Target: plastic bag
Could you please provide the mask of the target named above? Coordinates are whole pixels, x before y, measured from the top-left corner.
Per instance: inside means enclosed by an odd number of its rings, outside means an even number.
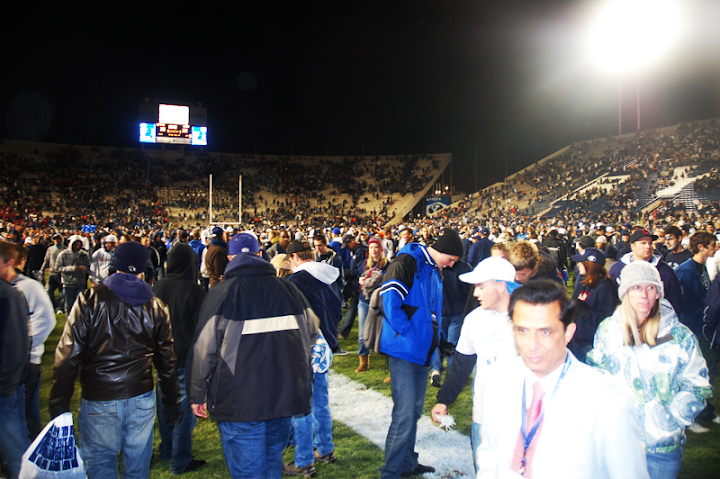
[[[59,479],[87,479],[85,468],[76,444],[72,414],[68,411],[58,416],[48,424],[32,443],[23,456],[19,479]]]

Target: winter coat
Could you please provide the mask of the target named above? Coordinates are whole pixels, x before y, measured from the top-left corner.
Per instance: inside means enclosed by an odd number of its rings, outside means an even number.
[[[320,328],[324,337],[331,349],[337,348],[337,327],[342,317],[342,304],[340,298],[331,286],[339,275],[337,268],[325,263],[311,261],[300,265],[286,279],[297,286],[309,302],[311,307],[320,320]]]
[[[169,250],[167,262],[167,275],[162,279],[156,282],[153,287],[153,293],[167,305],[170,315],[174,340],[174,346],[179,368],[184,368],[188,352],[199,318],[199,314],[205,295],[205,290],[197,283],[198,277],[198,263],[197,256],[190,246],[180,243]]]
[[[646,344],[631,346],[623,345],[621,325],[621,308],[601,323],[595,336],[594,347],[587,355],[587,363],[610,375],[615,382],[633,397],[643,433],[643,442],[648,452],[668,452],[685,443],[685,428],[693,423],[696,416],[703,410],[707,398],[711,396],[711,389],[708,382],[708,369],[699,348],[696,336],[680,322],[668,300],[661,299],[661,316],[656,346],[652,347]]]
[[[208,293],[201,309],[199,322],[188,357],[186,368],[187,397],[193,405],[207,403],[208,412],[213,420],[239,422],[261,421],[307,414],[311,411],[312,381],[311,351],[318,335],[319,321],[307,300],[293,283],[277,277],[273,265],[252,253],[240,253],[228,264],[223,281]]]
[[[169,405],[179,404],[180,400],[177,371],[177,362],[173,347],[173,339],[168,310],[162,301],[154,297],[149,285],[133,275],[117,273],[107,278],[104,283],[81,293],[69,314],[65,328],[56,350],[52,388],[50,394],[50,414],[52,418],[64,412],[70,411],[70,404],[79,368],[82,388],[82,398],[92,401],[111,401],[135,397],[153,390],[153,364],[163,393],[162,403]]]
[[[438,329],[438,319],[442,314],[443,289],[439,270],[425,247],[417,243],[411,243],[404,247],[389,267],[379,294],[381,298],[381,311],[383,315],[383,327],[381,337],[381,353],[422,365],[429,365],[433,353],[439,342]]]

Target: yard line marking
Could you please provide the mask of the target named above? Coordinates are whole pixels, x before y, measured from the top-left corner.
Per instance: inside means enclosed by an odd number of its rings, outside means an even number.
[[[331,370],[329,376],[329,401],[333,419],[342,422],[384,450],[385,440],[390,424],[393,405],[392,399],[361,384],[350,379],[346,376]],[[436,473],[426,474],[425,478],[440,479],[457,478],[470,479],[475,477],[470,438],[456,431],[447,432],[432,424],[430,418],[423,415],[418,422],[415,451],[419,454],[420,463],[436,467]]]

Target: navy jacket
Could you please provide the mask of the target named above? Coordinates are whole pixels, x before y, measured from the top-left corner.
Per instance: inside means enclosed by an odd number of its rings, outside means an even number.
[[[594,337],[598,326],[603,320],[611,316],[619,303],[618,292],[618,286],[612,279],[608,278],[600,282],[593,288],[579,283],[571,299],[580,301],[586,306],[576,313],[576,321],[577,329],[568,347],[578,359],[584,362],[587,353],[593,346]]]
[[[190,351],[186,368],[187,395],[192,404],[206,403],[210,417],[216,421],[244,422],[261,421],[307,414],[311,411],[312,383],[311,351],[318,335],[318,319],[300,290],[291,282],[278,278],[272,264],[251,253],[239,253],[226,268],[224,280],[208,293],[200,312],[200,319]]]
[[[337,327],[342,317],[342,304],[340,298],[335,292],[331,286],[317,279],[307,271],[299,270],[285,278],[297,286],[309,302],[311,307],[320,320],[320,328],[327,342],[331,349],[335,349],[338,347],[337,336]]]
[[[720,349],[720,334],[717,333],[720,326],[720,275],[718,275],[711,284],[708,293],[707,306],[704,313],[704,326],[703,330],[704,336],[712,348]]]
[[[480,238],[470,249],[468,261],[473,268],[480,262],[486,258],[490,257],[491,253],[491,249],[494,244],[495,243],[487,237],[485,238]]]
[[[677,267],[675,271],[679,279],[682,286],[683,296],[683,303],[682,310],[677,312],[681,322],[690,328],[693,333],[698,337],[702,337],[703,333],[703,320],[707,297],[709,284],[705,285],[702,280],[697,267],[700,265],[691,258]],[[709,282],[709,276],[705,279]]]

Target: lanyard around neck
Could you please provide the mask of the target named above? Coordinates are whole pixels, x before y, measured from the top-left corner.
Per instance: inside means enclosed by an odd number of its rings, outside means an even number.
[[[521,430],[523,438],[523,445],[526,452],[535,436],[544,416],[545,409],[543,406],[543,410],[528,432],[527,427],[527,417],[525,381],[523,385],[522,408],[522,425]],[[569,354],[567,354],[560,376],[553,391],[552,395],[546,404],[552,401],[562,382],[571,363]]]

